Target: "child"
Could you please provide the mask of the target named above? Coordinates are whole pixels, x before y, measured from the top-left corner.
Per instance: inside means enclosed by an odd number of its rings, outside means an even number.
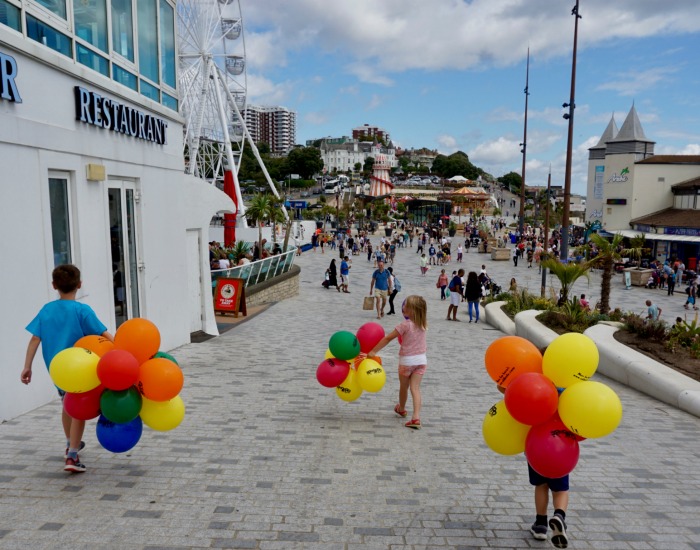
[[[446,300],[446,295],[445,290],[447,287],[449,281],[444,269],[442,269],[437,282],[436,283],[436,287],[441,289],[441,300]]]
[[[113,342],[113,338],[89,306],[75,300],[77,290],[81,287],[80,272],[78,268],[72,265],[59,265],[52,272],[52,284],[59,294],[59,299],[46,304],[26,328],[32,335],[28,345],[21,381],[25,384],[30,384],[32,376],[32,363],[39,345],[42,344],[42,353],[47,369],[55,355],[61,351],[74,345],[77,340],[87,335],[100,335]],[[86,421],[71,418],[63,409],[62,421],[66,438],[65,471],[80,473],[85,471],[86,467],[79,461],[78,452],[85,446],[81,440]],[[65,392],[59,389],[59,394],[63,398]]]
[[[565,521],[569,498],[569,475],[554,479],[542,476],[533,469],[528,462],[529,482],[535,487],[534,496],[536,512],[536,518],[530,529],[534,539],[539,540],[547,540],[548,525],[553,530],[551,541],[555,548],[568,548],[568,538],[566,532],[567,527]],[[552,493],[554,513],[551,519],[547,520],[547,514],[550,489]],[[501,393],[505,393],[505,388],[499,385],[498,389]]]
[[[569,475],[555,479],[546,478],[538,474],[528,463],[529,478],[531,485],[535,485],[535,497],[536,519],[530,530],[535,540],[547,540],[547,524],[553,531],[551,542],[555,548],[568,548],[568,543],[565,520],[569,497]],[[554,515],[547,522],[547,513],[550,489],[552,494],[554,509]]]
[[[399,355],[399,364],[398,371],[400,384],[399,397],[399,402],[394,408],[394,412],[402,418],[407,417],[406,405],[409,387],[411,392],[413,407],[413,412],[410,421],[404,425],[409,428],[416,429],[421,429],[420,413],[422,403],[421,398],[420,385],[427,366],[427,346],[426,342],[427,320],[427,306],[423,297],[416,295],[410,295],[405,301],[402,310],[405,320],[395,327],[393,331],[385,337],[368,353],[368,357],[372,358],[391,341],[400,336],[401,340]]]
[[[461,300],[463,292],[463,283],[464,269],[460,269],[453,277],[449,284],[450,296],[450,305],[448,309],[446,320],[459,321],[461,320],[457,318],[457,313]]]

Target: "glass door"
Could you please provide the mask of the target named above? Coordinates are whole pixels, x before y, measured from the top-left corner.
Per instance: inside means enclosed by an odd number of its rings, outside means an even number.
[[[110,239],[113,282],[113,292],[116,326],[118,327],[126,320],[140,316],[139,281],[139,263],[138,258],[136,212],[136,193],[133,183],[110,181],[110,186],[108,190],[109,206]]]

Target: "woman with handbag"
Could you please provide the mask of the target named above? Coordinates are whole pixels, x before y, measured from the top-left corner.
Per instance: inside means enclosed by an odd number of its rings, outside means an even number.
[[[387,315],[395,314],[394,303],[394,299],[396,295],[401,289],[401,285],[397,278],[393,272],[393,267],[388,267],[387,269],[390,274],[390,279],[392,291],[389,297],[389,302],[390,310]]]
[[[340,292],[340,288],[338,284],[337,277],[337,273],[336,260],[332,259],[328,268],[326,272],[326,280],[323,285],[326,288],[330,288],[331,286],[335,286],[339,293]]]

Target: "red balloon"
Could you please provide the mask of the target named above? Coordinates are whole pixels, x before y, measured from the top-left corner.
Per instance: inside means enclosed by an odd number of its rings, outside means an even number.
[[[551,419],[531,428],[526,438],[525,447],[525,455],[531,467],[542,476],[553,479],[560,478],[570,473],[575,467],[579,458],[579,444],[577,439],[566,427],[557,416]]]
[[[373,349],[376,345],[385,335],[385,331],[382,325],[374,322],[370,322],[362,325],[357,331],[356,336],[360,343],[361,353],[367,353]]]
[[[543,374],[530,372],[519,374],[507,387],[505,393],[505,404],[508,411],[515,420],[526,425],[537,425],[543,423],[554,415],[557,410],[559,394],[555,385]]]
[[[137,383],[139,375],[139,365],[138,361],[133,354],[124,350],[116,349],[106,353],[99,361],[97,367],[97,375],[104,387],[108,389],[118,391],[127,389]]]
[[[331,388],[340,385],[347,377],[350,367],[349,362],[333,358],[325,360],[319,364],[316,373],[317,379],[322,386]]]
[[[102,385],[83,393],[66,393],[63,400],[63,405],[64,409],[69,416],[78,420],[89,420],[98,417],[100,413],[100,401],[101,395],[105,389]]]

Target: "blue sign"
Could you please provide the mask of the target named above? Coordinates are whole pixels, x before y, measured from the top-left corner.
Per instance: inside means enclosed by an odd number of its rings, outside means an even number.
[[[669,227],[665,227],[664,233],[670,235],[693,236],[700,236],[700,229],[696,228]]]
[[[286,201],[285,203],[285,207],[290,208],[299,208],[303,209],[307,208],[307,201],[297,200],[293,200],[295,201]]]

